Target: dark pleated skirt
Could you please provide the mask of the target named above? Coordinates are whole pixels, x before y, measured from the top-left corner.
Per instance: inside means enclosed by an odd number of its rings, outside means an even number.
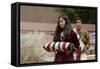
[[[74,61],[74,57],[73,54],[69,54],[69,56],[67,53],[63,52],[59,52],[57,53],[56,53],[55,57],[54,62],[65,62],[70,61]]]

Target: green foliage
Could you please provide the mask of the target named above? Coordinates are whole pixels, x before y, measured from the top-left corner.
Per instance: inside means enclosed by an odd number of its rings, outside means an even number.
[[[84,9],[76,8],[58,8],[57,7],[56,12],[58,12],[62,15],[67,15],[72,23],[73,23],[75,18],[78,17],[82,20],[82,23],[95,24],[96,20],[96,10],[95,9],[91,9],[83,8]]]

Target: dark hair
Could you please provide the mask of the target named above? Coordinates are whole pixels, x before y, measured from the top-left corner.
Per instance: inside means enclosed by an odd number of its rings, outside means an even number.
[[[74,20],[74,22],[75,24],[77,20],[82,20],[78,17],[77,16]]]
[[[59,37],[61,32],[64,31],[64,36],[70,38],[70,34],[72,30],[72,27],[69,19],[68,16],[64,15],[62,15],[58,17],[58,21],[55,33],[56,36]],[[65,25],[63,29],[59,26],[59,21],[60,17],[65,20]]]

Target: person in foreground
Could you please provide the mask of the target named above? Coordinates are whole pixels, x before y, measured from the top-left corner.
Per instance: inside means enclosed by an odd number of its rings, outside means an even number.
[[[79,41],[77,37],[77,34],[74,32],[69,19],[68,16],[64,15],[58,17],[58,21],[55,32],[53,39],[53,42],[69,42],[73,45],[73,49],[71,49],[68,51],[63,52],[61,51],[56,51],[55,55],[54,62],[62,62],[75,61],[73,60],[79,61],[80,59],[80,45]],[[74,55],[73,54],[75,50],[77,52],[76,59],[74,59]]]

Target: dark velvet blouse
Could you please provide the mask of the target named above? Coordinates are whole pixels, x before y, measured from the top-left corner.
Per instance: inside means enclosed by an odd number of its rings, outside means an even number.
[[[74,46],[78,51],[79,53],[79,44],[80,46],[79,41],[77,37],[77,34],[72,30],[69,36],[68,37],[64,36],[61,32],[59,37],[55,35],[54,36],[53,41],[56,42],[69,42],[74,44]],[[69,54],[68,54],[65,52],[57,52],[55,56],[55,57],[54,61],[57,62],[70,61],[74,61],[74,58],[73,53]],[[80,58],[79,55],[75,58],[79,59]]]

